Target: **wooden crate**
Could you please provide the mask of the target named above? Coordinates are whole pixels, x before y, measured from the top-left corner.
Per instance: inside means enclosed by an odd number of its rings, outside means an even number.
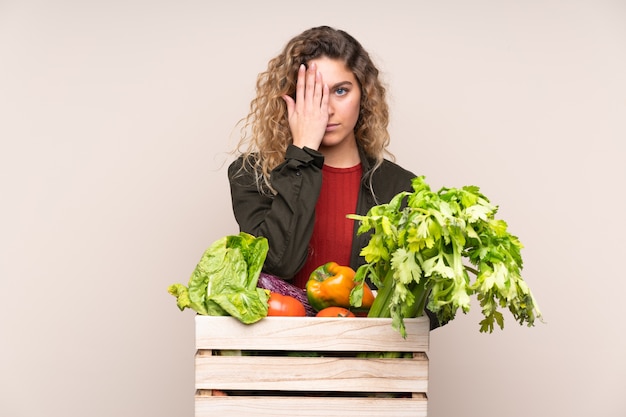
[[[268,317],[252,325],[245,325],[233,318],[197,315],[196,319],[195,398],[195,417],[302,417],[342,417],[427,416],[429,322],[427,317],[406,320],[407,338],[403,339],[397,331],[392,328],[390,319],[359,318]],[[403,358],[361,358],[357,352],[406,352]],[[317,356],[302,356],[313,351]],[[227,396],[213,395],[225,391]]]

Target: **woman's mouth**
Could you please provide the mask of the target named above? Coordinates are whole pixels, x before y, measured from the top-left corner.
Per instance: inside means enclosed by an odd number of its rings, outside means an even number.
[[[339,126],[339,124],[335,123],[331,123],[326,126],[326,132],[330,132],[337,129]]]

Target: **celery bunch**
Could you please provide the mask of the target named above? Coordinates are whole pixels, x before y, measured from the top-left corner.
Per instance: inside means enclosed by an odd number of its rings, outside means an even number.
[[[533,295],[521,276],[522,263],[521,250],[523,246],[517,237],[509,233],[505,221],[494,218],[498,210],[476,186],[466,186],[460,189],[444,187],[437,192],[432,191],[422,175],[413,179],[413,191],[399,193],[389,203],[372,207],[366,215],[348,215],[359,222],[358,234],[372,231],[369,243],[361,252],[367,262],[357,270],[355,280],[361,282],[369,279],[378,289],[378,294],[369,312],[369,317],[390,317],[394,328],[406,337],[404,318],[421,316],[426,307],[437,316],[442,325],[453,319],[460,308],[465,314],[470,308],[470,296],[475,295],[480,304],[484,318],[480,323],[480,332],[492,332],[496,323],[502,330],[505,320],[498,308],[508,308],[518,323],[533,326],[536,319],[541,319],[541,313]],[[357,304],[362,286],[356,286],[351,297]],[[476,276],[472,282],[469,272]]]

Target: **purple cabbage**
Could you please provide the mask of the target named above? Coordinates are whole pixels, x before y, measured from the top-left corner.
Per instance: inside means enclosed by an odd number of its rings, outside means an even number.
[[[315,316],[317,312],[309,303],[306,292],[307,291],[293,285],[281,278],[267,273],[261,272],[257,282],[257,286],[264,289],[284,295],[292,296],[301,302],[305,308],[307,316]]]

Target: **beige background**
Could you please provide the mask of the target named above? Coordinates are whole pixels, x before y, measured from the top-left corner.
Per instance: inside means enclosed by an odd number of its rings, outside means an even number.
[[[106,417],[115,416],[193,417],[193,313],[179,312],[165,288],[173,282],[185,283],[204,249],[217,238],[238,232],[231,212],[224,164],[236,139],[235,122],[246,113],[256,75],[291,36],[313,25],[328,24],[348,30],[370,50],[390,87],[393,150],[400,164],[426,177],[433,187],[477,184],[500,208],[500,213],[524,244],[525,278],[537,296],[548,323],[531,328],[520,327],[506,314],[506,330],[487,335],[478,333],[478,309],[432,333],[430,416],[550,417],[626,416],[626,342],[624,316],[625,175],[623,142],[626,137],[626,4],[622,1],[595,0],[581,1],[316,1],[156,1],[0,0],[0,416]]]

